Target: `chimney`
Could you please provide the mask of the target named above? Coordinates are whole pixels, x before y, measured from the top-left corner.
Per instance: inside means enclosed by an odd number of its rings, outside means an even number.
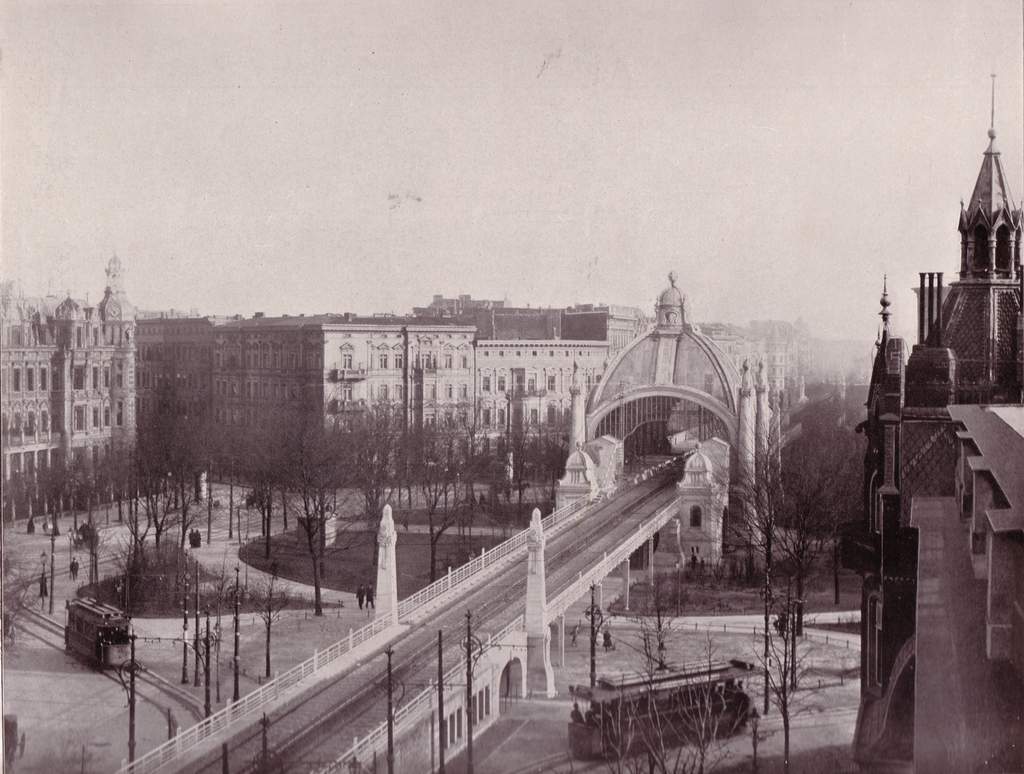
[[[925,338],[925,273],[922,272],[918,274],[920,283],[918,295],[918,344],[924,344]]]
[[[943,346],[942,333],[942,315],[943,293],[943,272],[937,273],[937,285],[935,305],[936,346],[940,347]]]

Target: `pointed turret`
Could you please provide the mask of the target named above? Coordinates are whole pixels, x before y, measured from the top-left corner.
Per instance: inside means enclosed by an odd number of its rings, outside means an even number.
[[[994,127],[988,130],[989,144],[983,155],[982,164],[971,197],[966,203],[962,203],[958,226],[962,238],[961,277],[1011,277],[1020,261],[1019,247],[1022,223],[1022,213],[1014,203],[996,144],[996,133]]]

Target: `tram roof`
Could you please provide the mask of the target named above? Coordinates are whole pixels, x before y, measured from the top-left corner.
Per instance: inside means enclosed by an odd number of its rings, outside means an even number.
[[[623,673],[618,676],[602,676],[598,678],[596,687],[592,689],[586,686],[577,686],[574,693],[585,699],[596,701],[608,701],[630,694],[646,692],[650,690],[661,691],[671,690],[695,685],[714,684],[747,677],[754,671],[754,665],[738,659],[732,659],[727,661],[690,663],[655,672],[651,674],[640,672]]]
[[[102,603],[92,598],[80,598],[68,601],[68,609],[73,608],[91,615],[92,617],[113,623],[118,623],[126,621],[127,619],[123,611],[113,606]]]

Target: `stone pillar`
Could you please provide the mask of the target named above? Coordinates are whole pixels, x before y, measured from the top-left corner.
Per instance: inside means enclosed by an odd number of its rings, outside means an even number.
[[[776,471],[781,471],[781,459],[782,437],[781,423],[782,409],[782,391],[780,390],[775,395],[774,405],[771,414],[770,448],[773,463],[776,467]]]
[[[755,410],[752,386],[748,363],[744,361],[742,368],[738,400],[738,421],[737,434],[738,456],[738,478],[741,484],[748,484],[753,480],[755,469],[755,442],[754,438],[755,420]]]
[[[628,611],[630,609],[629,605],[630,583],[630,567],[629,558],[627,557],[623,563],[622,568],[622,573],[624,589],[623,594],[624,610]]]
[[[532,515],[530,530],[527,540],[528,554],[525,624],[527,639],[527,689],[529,695],[542,695],[552,699],[555,695],[553,671],[550,659],[550,628],[547,621],[545,563],[544,553],[545,541],[539,508],[534,508]]]
[[[763,476],[765,472],[760,468],[766,464],[769,446],[769,433],[770,411],[768,398],[769,394],[763,360],[758,365],[755,389],[756,398],[755,413],[755,476]]]
[[[569,450],[571,452],[586,443],[585,412],[585,402],[578,379],[578,365],[574,362],[573,372],[571,385],[569,390],[571,398],[571,424]]]
[[[378,532],[378,552],[377,575],[374,598],[375,610],[375,618],[389,618],[392,624],[398,624],[397,574],[396,569],[396,532],[390,505],[385,505]]]
[[[560,655],[560,659],[559,663],[561,668],[565,666],[565,616],[564,613],[559,617],[559,635]]]

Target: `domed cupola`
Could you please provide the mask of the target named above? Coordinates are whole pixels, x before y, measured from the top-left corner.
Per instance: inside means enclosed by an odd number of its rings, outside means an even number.
[[[656,329],[664,331],[681,331],[686,323],[686,298],[676,286],[677,274],[673,271],[668,274],[670,286],[661,293],[656,304]]]

